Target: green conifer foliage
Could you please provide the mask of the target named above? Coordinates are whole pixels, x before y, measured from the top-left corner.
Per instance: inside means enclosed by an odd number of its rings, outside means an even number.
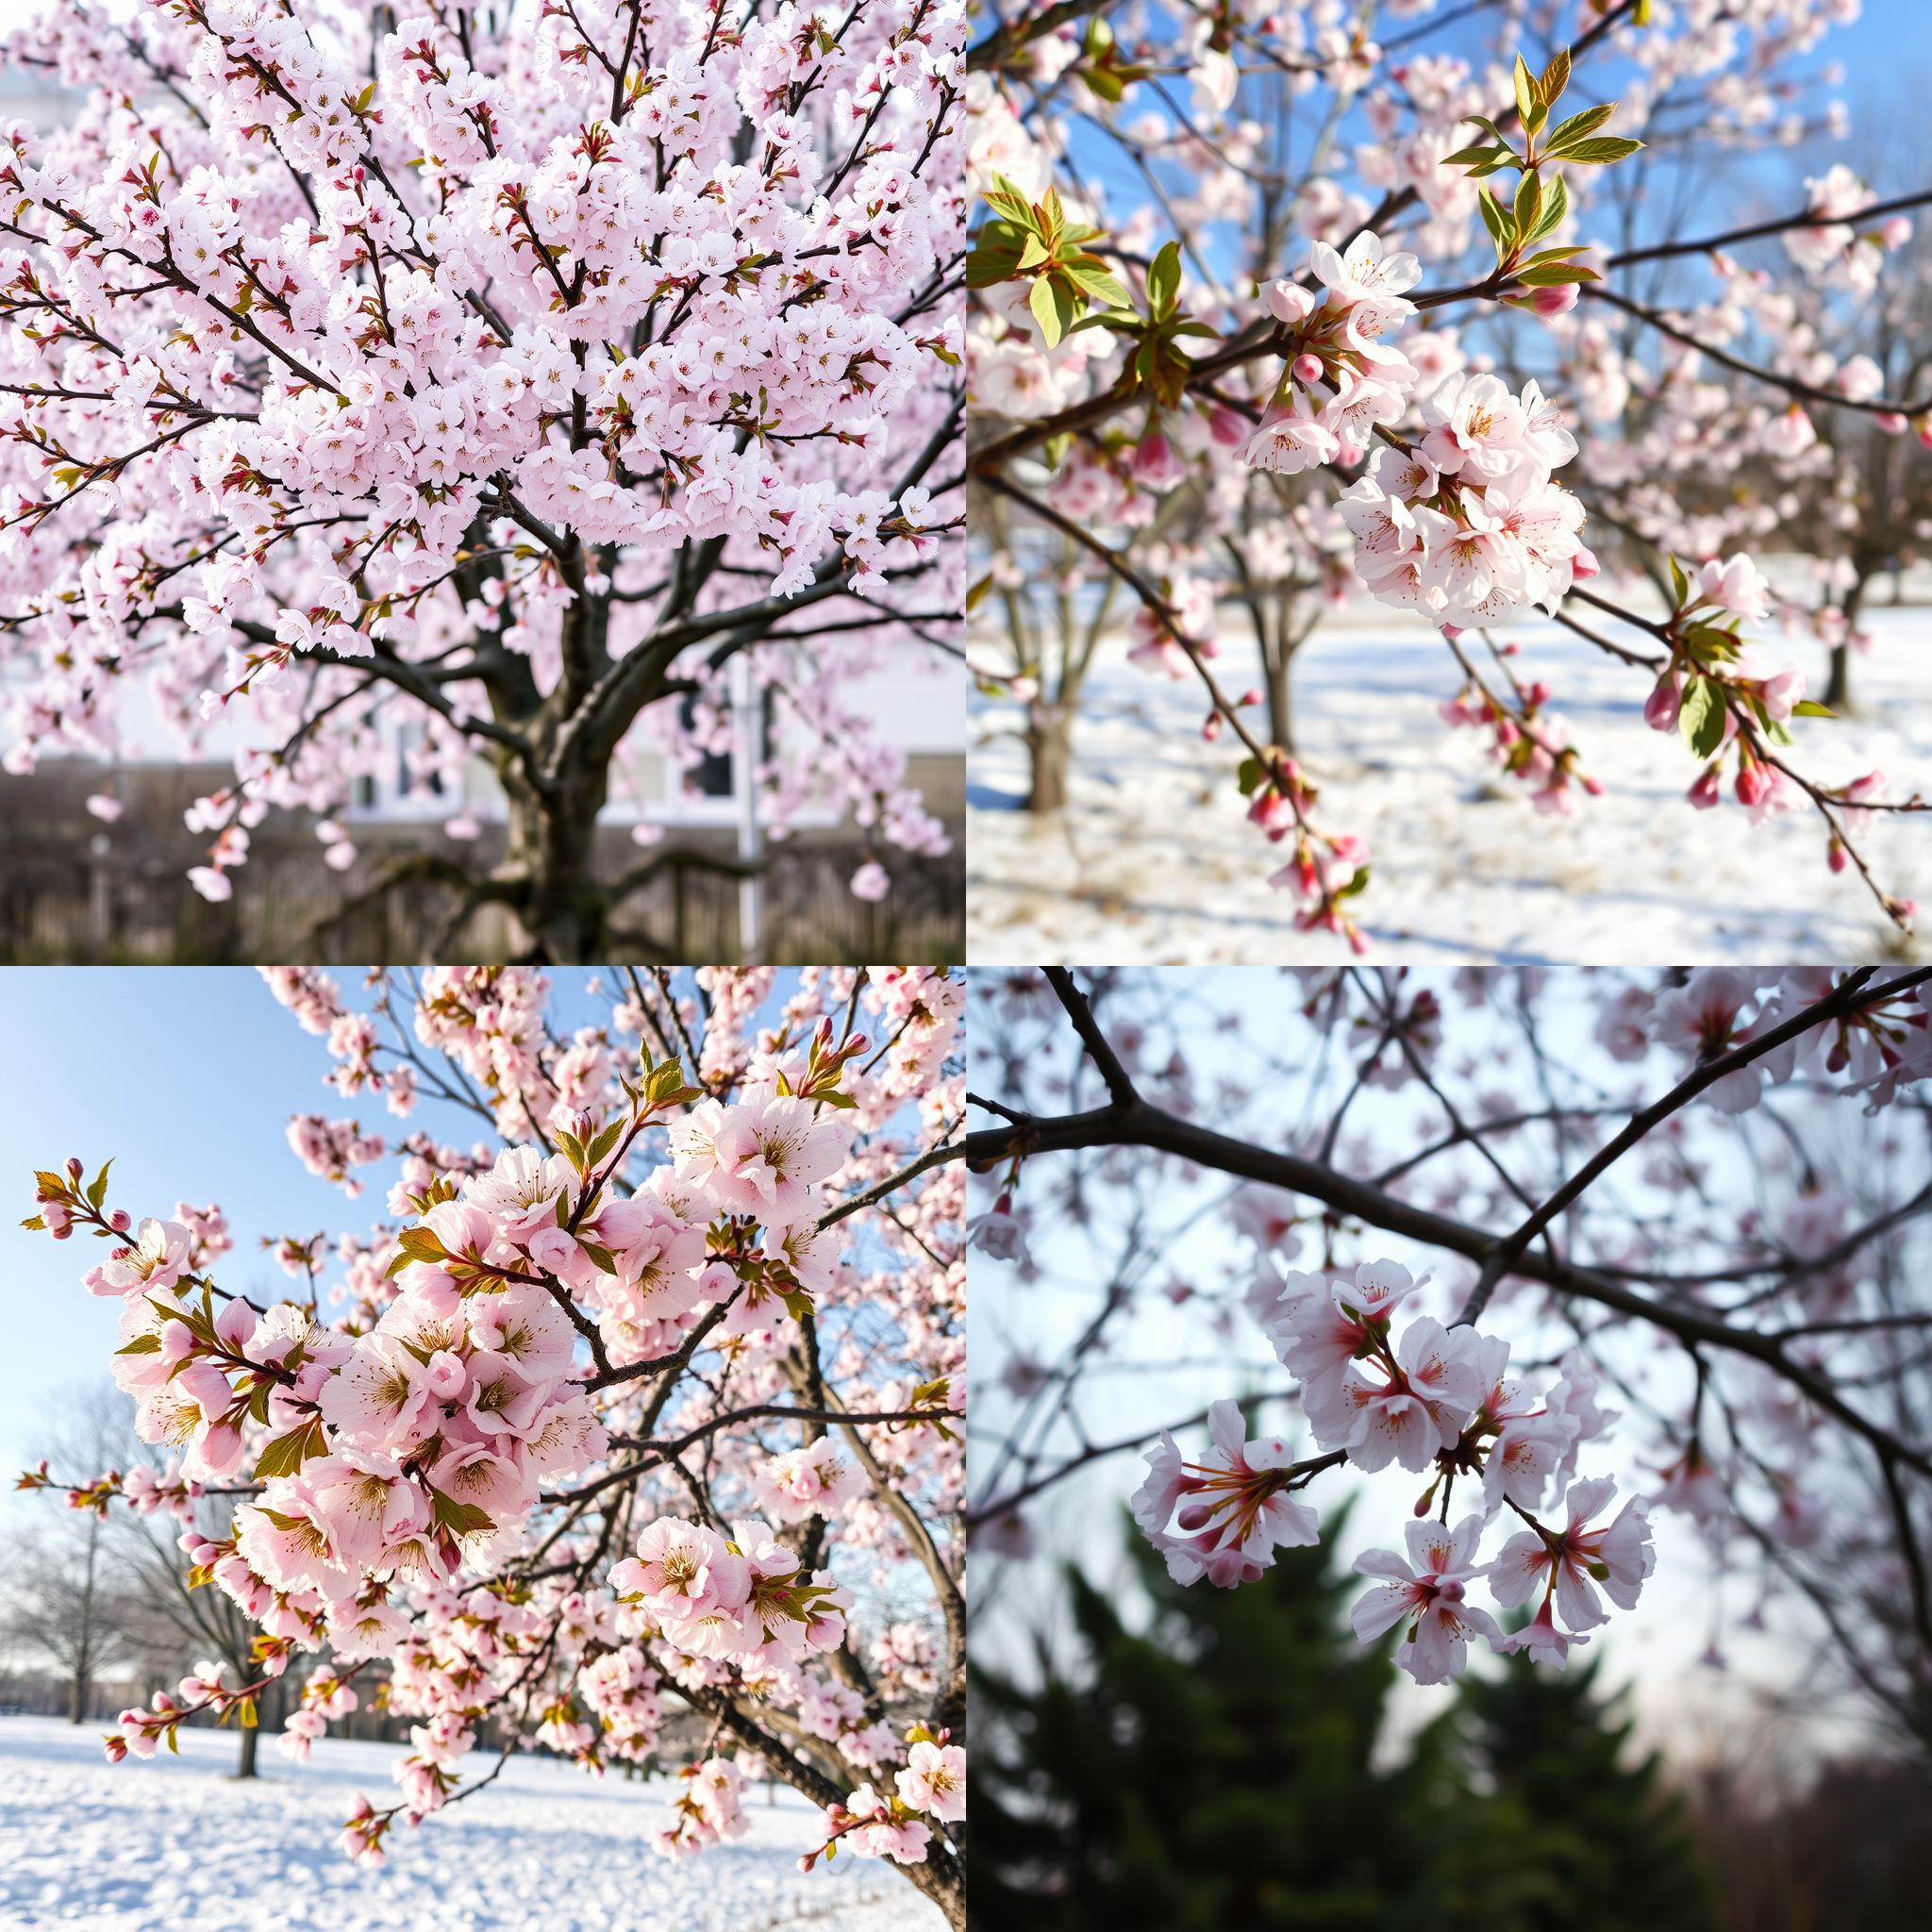
[[[969,1812],[975,1844],[971,1924],[994,1932],[1709,1932],[1713,1923],[1696,1857],[1653,1762],[1623,1767],[1628,1726],[1595,1694],[1588,1667],[1569,1677],[1488,1663],[1435,1722],[1385,1736],[1396,1633],[1374,1648],[1357,1643],[1345,1614],[1362,1581],[1333,1569],[1332,1519],[1321,1548],[1282,1551],[1263,1580],[1230,1591],[1174,1586],[1141,1538],[1126,1539],[1146,1599],[1126,1606],[1071,1570],[1072,1667],[1019,1677],[981,1665],[972,1676]]]

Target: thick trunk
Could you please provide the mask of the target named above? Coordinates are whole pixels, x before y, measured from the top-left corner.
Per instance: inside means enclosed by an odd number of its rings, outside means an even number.
[[[605,908],[592,865],[597,816],[605,801],[606,780],[601,773],[543,795],[538,794],[516,769],[503,773],[509,811],[508,846],[496,877],[517,884],[522,894],[511,909],[517,929],[511,949],[518,958],[536,962],[575,963],[593,958],[602,946]]]
[[[76,1726],[86,1720],[89,1699],[89,1674],[84,1667],[75,1671],[70,1682],[69,1707],[69,1722]]]
[[[1025,738],[1028,758],[1029,781],[1027,809],[1035,814],[1059,811],[1066,805],[1070,755],[1070,723],[1066,712],[1057,708],[1030,718]]]
[[[255,1726],[246,1726],[240,1730],[240,1747],[239,1759],[235,1776],[238,1780],[254,1778],[257,1774],[257,1756],[259,1732]]]

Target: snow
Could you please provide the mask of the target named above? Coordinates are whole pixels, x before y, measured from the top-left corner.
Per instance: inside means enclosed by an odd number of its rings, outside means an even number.
[[[746,1790],[747,1836],[687,1859],[672,1861],[650,1850],[643,1835],[672,1782],[630,1783],[612,1773],[601,1781],[559,1760],[518,1756],[491,1788],[409,1830],[396,1826],[385,1868],[354,1867],[335,1843],[358,1790],[389,1804],[401,1747],[325,1739],[307,1766],[292,1764],[264,1737],[258,1782],[234,1782],[232,1732],[184,1728],[179,1757],[108,1766],[100,1750],[101,1727],[10,1716],[0,1721],[0,1924],[9,1929],[85,1925],[92,1932],[941,1932],[943,1916],[895,1870],[855,1858],[800,1874],[794,1860],[819,1840],[820,1812],[786,1787],[769,1809],[763,1786]]]
[[[1493,771],[1477,733],[1444,726],[1436,709],[1458,689],[1460,674],[1436,633],[1366,603],[1324,621],[1295,660],[1296,735],[1303,764],[1322,793],[1316,823],[1369,841],[1373,876],[1359,910],[1374,954],[1481,962],[1624,962],[1872,958],[1902,943],[1854,873],[1829,874],[1822,820],[1809,806],[1755,829],[1730,795],[1717,810],[1695,812],[1682,796],[1698,769],[1682,740],[1649,730],[1641,719],[1649,681],[1548,622],[1511,625],[1519,679],[1549,681],[1586,770],[1606,785],[1571,821],[1538,815],[1524,787]],[[978,698],[969,774],[969,951],[979,965],[1090,959],[1119,963],[1328,960],[1346,956],[1341,940],[1294,931],[1292,899],[1265,886],[1277,852],[1245,821],[1234,780],[1240,749],[1200,740],[1206,705],[1197,683],[1156,679],[1125,662],[1124,645],[1103,645],[1076,724],[1069,809],[1039,822],[1024,810],[1024,759],[1013,704]],[[1853,713],[1838,719],[1797,719],[1793,768],[1830,785],[1882,767],[1892,797],[1932,791],[1932,691],[1926,673],[1932,609],[1878,608],[1863,617],[1874,646],[1852,659]],[[1900,897],[1932,900],[1926,817],[1892,814],[1853,831],[1880,883]],[[1762,651],[1765,671],[1794,663],[1822,690],[1823,648],[1772,638]],[[1252,652],[1231,650],[1217,668],[1232,691],[1254,682]]]

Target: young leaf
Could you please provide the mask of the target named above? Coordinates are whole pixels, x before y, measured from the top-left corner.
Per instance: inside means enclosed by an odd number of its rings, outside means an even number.
[[[1556,54],[1545,68],[1537,84],[1539,96],[1545,108],[1552,106],[1561,97],[1569,82],[1571,68],[1571,51],[1566,47]]]
[[[1610,119],[1615,110],[1616,103],[1608,103],[1583,110],[1567,118],[1551,134],[1546,151],[1552,158],[1559,158],[1567,143],[1592,134]]]
[[[1538,108],[1534,82],[1520,53],[1516,56],[1512,75],[1515,102],[1525,131],[1534,133],[1535,129],[1533,119]]]
[[[1065,332],[1061,312],[1061,303],[1049,277],[1041,276],[1034,280],[1029,298],[1029,308],[1040,328],[1045,346],[1050,349],[1058,346]]]
[[[1151,313],[1158,319],[1171,313],[1177,298],[1180,281],[1180,256],[1177,242],[1170,241],[1158,252],[1147,272],[1147,290]]]
[[[1611,164],[1625,158],[1644,146],[1641,141],[1619,137],[1602,137],[1590,139],[1571,144],[1561,158],[1567,161],[1587,164]]]
[[[323,1454],[325,1447],[319,1420],[311,1418],[294,1429],[270,1442],[264,1449],[254,1470],[255,1480],[265,1481],[273,1477],[295,1475],[308,1457]]]

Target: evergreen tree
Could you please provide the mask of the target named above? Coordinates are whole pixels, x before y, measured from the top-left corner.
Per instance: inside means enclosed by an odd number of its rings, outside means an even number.
[[[1479,1895],[1490,1932],[1709,1932],[1715,1922],[1710,1884],[1682,1802],[1663,1784],[1657,1757],[1633,1757],[1625,1691],[1604,1697],[1596,1688],[1604,1657],[1573,1655],[1566,1672],[1538,1666],[1519,1656],[1482,1674],[1467,1673],[1458,1687],[1459,1726],[1478,1798],[1479,1819],[1460,1841],[1468,1862],[1461,1890]]]
[[[1345,1608],[1358,1580],[1335,1574],[1329,1549],[1284,1550],[1262,1581],[1232,1591],[1177,1588],[1141,1538],[1127,1539],[1155,1613],[1144,1633],[1128,1629],[1115,1602],[1073,1569],[1066,1579],[1083,1664],[1075,1680],[1051,1674],[1035,1689],[984,1667],[973,1674],[970,1815],[975,1842],[971,1922],[992,1932],[1344,1932],[1389,1925],[1414,1912],[1417,1925],[1436,1924],[1447,1828],[1457,1793],[1441,1726],[1426,1732],[1399,1762],[1383,1765],[1374,1748],[1393,1674],[1387,1646],[1360,1647],[1346,1627]]]
[[[1357,1643],[1345,1617],[1361,1579],[1334,1571],[1332,1524],[1321,1548],[1282,1551],[1263,1580],[1230,1591],[1175,1586],[1138,1534],[1126,1540],[1151,1614],[1131,1629],[1122,1602],[1072,1568],[1065,1576],[1078,1661],[1067,1672],[1042,1666],[1028,1682],[978,1664],[972,1676],[970,1815],[975,1842],[971,1924],[991,1932],[1707,1932],[1714,1924],[1707,1882],[1679,1807],[1663,1787],[1656,1758],[1626,1765],[1630,1724],[1594,1688],[1598,1666],[1575,1662],[1570,1674],[1487,1659],[1464,1676],[1451,1709],[1393,1750],[1377,1746],[1395,1674],[1389,1658],[1400,1631],[1372,1648]]]

